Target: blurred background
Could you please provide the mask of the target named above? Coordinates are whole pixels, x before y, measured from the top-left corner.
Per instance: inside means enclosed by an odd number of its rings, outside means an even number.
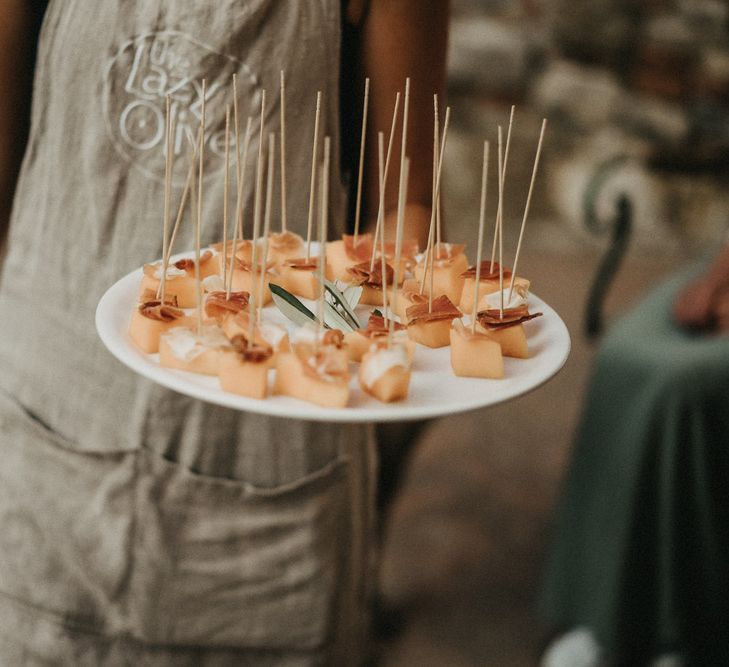
[[[507,125],[511,103],[517,105],[505,192],[505,264],[512,263],[542,117],[549,119],[547,136],[519,269],[532,283],[533,290],[557,309],[570,329],[574,348],[565,369],[545,387],[510,404],[428,424],[414,450],[384,527],[381,590],[383,605],[380,652],[384,665],[535,665],[549,629],[541,627],[534,611],[550,524],[598,338],[586,336],[586,310],[599,266],[612,244],[617,199],[626,194],[632,206],[632,229],[622,238],[627,248],[600,310],[606,327],[668,273],[720,247],[729,223],[729,2],[715,0],[454,0],[449,58],[449,101],[453,111],[447,159],[445,210],[450,240],[474,243],[477,224],[482,142],[489,138],[495,148],[497,124]],[[497,193],[494,168],[488,217],[493,223]]]

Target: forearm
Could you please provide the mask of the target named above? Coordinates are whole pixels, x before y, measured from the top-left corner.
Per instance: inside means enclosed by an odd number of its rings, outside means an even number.
[[[29,112],[32,74],[31,70],[34,53],[34,26],[36,22],[33,10],[27,0],[4,0],[0,6],[0,97],[0,249],[4,244],[17,176],[25,144]]]
[[[449,17],[449,0],[435,0],[427,3],[420,0],[371,0],[363,22],[359,76],[363,87],[365,76],[371,79],[367,151],[364,192],[364,219],[372,223],[376,216],[379,203],[377,133],[383,131],[387,140],[391,123],[396,92],[404,92],[406,76],[411,78],[406,154],[411,164],[408,191],[407,235],[417,237],[422,243],[427,235],[432,195],[433,94],[437,92],[442,102],[445,93],[446,57]],[[385,200],[386,212],[392,212],[397,207],[402,117],[400,113],[390,167]],[[393,227],[394,215],[389,215],[388,228]]]

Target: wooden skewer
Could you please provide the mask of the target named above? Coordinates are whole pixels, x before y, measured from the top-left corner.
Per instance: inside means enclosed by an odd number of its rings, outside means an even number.
[[[319,234],[319,263],[318,267],[319,283],[319,293],[318,334],[316,339],[318,345],[324,329],[325,311],[326,246],[327,238],[328,210],[330,159],[331,144],[329,135],[324,138],[324,160],[322,165],[320,178],[321,182],[320,225]]]
[[[489,142],[485,140],[484,145],[482,175],[480,207],[477,247],[476,271],[471,325],[472,331],[475,334],[479,298],[480,294],[480,287],[482,252],[484,230],[487,193],[488,168],[489,164]]]
[[[231,252],[231,256],[229,261],[228,282],[226,289],[226,299],[229,301],[235,269],[235,261],[237,250],[238,236],[239,230],[242,230],[243,207],[243,194],[252,123],[252,118],[248,116],[246,128],[242,161],[240,151],[240,140],[238,128],[236,122],[236,168],[237,176],[236,217],[236,223],[234,227]]]
[[[508,298],[508,302],[510,303],[513,291],[519,257],[527,218],[529,211],[533,190],[539,163],[547,121],[545,117],[542,123],[533,169],[520,231],[516,253],[510,281],[510,289]]]
[[[400,164],[400,168],[398,180],[398,199],[399,201],[400,189],[402,184],[402,180],[405,167],[404,163],[406,158],[407,146],[407,142],[409,123],[410,86],[411,82],[410,77],[407,77],[405,83],[405,92],[403,112],[403,123],[401,143]]]
[[[169,242],[166,256],[163,260],[163,273],[167,271],[179,228],[180,228],[187,202],[194,184],[194,175],[196,163],[197,149],[197,141],[194,142],[188,138],[190,145],[189,153],[188,157],[189,165],[188,173],[178,209],[175,222]]]
[[[257,248],[261,225],[262,205],[263,171],[263,139],[266,93],[264,88],[261,96],[260,119],[258,141],[258,151],[255,192],[254,199],[254,219],[252,239],[251,280],[251,292],[249,300],[250,309],[248,347],[252,347],[256,317],[257,299],[255,293],[255,277],[258,266]]]
[[[370,267],[370,271],[374,271],[377,244],[380,231],[384,229],[385,190],[388,176],[394,137],[397,121],[400,99],[400,93],[398,92],[396,97],[388,144],[387,155],[385,161],[383,186],[380,190],[380,195],[377,220],[373,242],[373,246]]]
[[[170,110],[170,96],[166,95],[166,120],[165,129],[166,133],[165,148],[165,172],[164,193],[163,216],[163,228],[162,275],[158,290],[157,296],[163,304],[165,303],[166,281],[166,266],[164,260],[167,256],[168,250],[169,216],[171,197],[172,142],[172,122]]]
[[[438,105],[438,96],[434,93],[434,121],[433,144],[432,190],[431,203],[431,209],[436,208],[436,190],[439,150],[439,122],[437,113]],[[433,217],[431,217],[431,223],[429,226],[429,230],[424,257],[424,274],[420,286],[420,294],[422,295],[424,291],[426,275],[430,264],[430,255],[434,238]]]
[[[365,80],[365,87],[362,122],[360,150],[357,189],[354,232],[354,247],[357,247],[360,226],[362,193],[363,173],[364,160],[366,143],[366,137],[369,93],[370,80],[368,76]]]
[[[510,150],[510,146],[515,106],[511,105],[509,124],[507,134],[506,147],[503,159],[503,168],[501,171],[501,179],[502,187],[505,182],[506,172]],[[498,206],[497,215],[495,223],[494,238],[492,246],[490,273],[493,273],[493,265],[495,257],[499,220],[503,215],[503,193],[501,193]]]
[[[434,94],[434,121],[433,144],[433,172],[432,177],[433,183],[432,206],[436,208],[436,220],[435,243],[439,259],[440,255],[441,229],[440,220],[438,214],[438,209],[435,202],[436,197],[435,194],[437,174],[437,170],[440,141],[439,139],[440,129],[438,95]]]
[[[280,151],[281,173],[280,181],[281,183],[281,229],[282,233],[287,232],[287,202],[286,179],[286,136],[285,113],[285,74],[283,68],[280,73]]]
[[[444,157],[450,118],[450,107],[446,107],[446,111],[443,132],[440,138],[441,142],[439,154],[435,193],[435,206],[432,206],[428,245],[426,252],[424,272],[420,287],[420,293],[423,294],[426,276],[430,273],[429,308],[429,312],[432,312],[433,290],[433,271],[434,257],[433,246],[435,227],[437,205],[439,200],[440,187]]]
[[[310,254],[312,231],[314,212],[314,198],[316,182],[316,177],[319,134],[322,95],[321,91],[317,91],[314,136],[312,151],[312,156],[310,188],[309,204],[307,226],[306,261],[308,263],[310,259]]]
[[[272,203],[273,185],[275,161],[274,153],[275,149],[275,137],[274,133],[269,133],[266,197],[264,215],[262,266],[259,285],[259,294],[257,314],[257,320],[260,324],[264,298],[265,280],[267,273],[267,264],[269,243],[270,223]]]
[[[398,207],[396,229],[395,256],[392,308],[393,312],[397,312],[398,300],[398,289],[400,274],[403,230],[404,226],[404,214],[407,197],[407,191],[409,178],[410,160],[406,157],[404,161],[405,169],[402,171],[399,186]],[[391,346],[394,333],[394,319],[390,317],[388,331],[389,343]]]
[[[230,105],[226,105],[225,130],[224,185],[223,220],[223,236],[222,253],[223,285],[227,285],[227,246],[228,224],[229,177],[230,163],[230,152],[229,148],[230,138]]]
[[[504,306],[503,293],[503,260],[503,216],[497,216],[497,233],[499,241],[499,283],[500,305],[500,318],[503,319],[503,310]],[[502,141],[502,127],[498,126],[498,147],[499,183],[499,210],[501,207],[501,201],[503,197],[503,183],[504,179],[503,164],[504,157]]]
[[[241,182],[240,140],[239,116],[238,107],[237,74],[233,73],[233,106],[237,156],[236,161],[236,184],[238,190]],[[241,209],[242,203],[238,198],[236,206],[236,222],[237,228],[235,233],[238,238],[243,239],[243,221]],[[236,249],[234,245],[233,253]]]
[[[202,93],[201,116],[199,137],[198,160],[199,165],[198,170],[197,209],[195,239],[195,276],[197,296],[197,324],[198,336],[202,335],[203,308],[202,303],[202,292],[200,264],[201,227],[202,219],[203,189],[204,167],[204,150],[206,123],[206,108],[207,82],[205,78],[202,81]]]
[[[387,322],[388,314],[387,307],[388,303],[387,298],[386,267],[387,268],[385,252],[384,213],[382,205],[378,213],[378,224],[382,224],[381,243],[380,253],[381,257],[382,293],[383,316]],[[380,192],[380,202],[384,201],[382,195],[385,186],[384,179],[383,150],[383,138],[381,132],[378,137],[378,176]]]

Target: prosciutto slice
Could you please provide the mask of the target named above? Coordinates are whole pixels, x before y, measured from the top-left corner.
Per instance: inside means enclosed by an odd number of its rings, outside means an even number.
[[[493,270],[491,270],[491,264],[490,260],[485,260],[481,262],[481,267],[480,280],[482,281],[499,279],[499,266],[498,262],[493,262]],[[462,277],[467,278],[476,278],[476,266],[471,266],[466,271],[461,274]],[[507,284],[507,280],[511,277],[512,273],[509,269],[504,268],[503,273],[503,277],[505,285]]]
[[[353,277],[353,284],[358,285],[366,285],[381,289],[383,285],[382,266],[381,260],[375,260],[374,269],[370,270],[370,261],[362,262],[346,269]],[[394,281],[394,270],[389,264],[385,264],[385,284],[392,285]]]
[[[542,312],[530,314],[527,305],[521,305],[514,308],[504,309],[502,318],[498,309],[490,309],[482,311],[477,314],[478,321],[481,326],[488,329],[496,329],[505,328],[518,325],[542,315]]]
[[[359,234],[357,238],[357,245],[354,244],[354,236],[345,234],[343,237],[343,241],[346,254],[352,260],[358,262],[363,262],[370,258],[372,254],[372,242],[373,244],[372,234],[369,233],[365,234]]]
[[[446,295],[442,295],[433,300],[432,304],[432,308],[429,313],[429,305],[426,297],[425,302],[415,304],[407,308],[406,312],[408,323],[413,324],[417,322],[429,322],[443,320],[451,320],[462,316],[461,312],[451,301]]]
[[[230,299],[226,299],[226,292],[222,291],[216,291],[208,293],[204,310],[208,316],[217,319],[221,318],[228,314],[235,314],[245,309],[248,305],[250,296],[248,292],[242,291],[230,293]]]

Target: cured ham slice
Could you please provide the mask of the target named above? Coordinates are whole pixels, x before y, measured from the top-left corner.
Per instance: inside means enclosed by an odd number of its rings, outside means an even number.
[[[371,270],[371,261],[369,260],[350,267],[348,271],[350,275],[349,280],[355,285],[361,286],[363,290],[359,303],[363,305],[382,306],[383,302],[383,283],[387,286],[393,286],[394,280],[394,269],[388,264],[385,265],[385,274],[383,280],[382,265],[381,260],[376,260]]]
[[[228,299],[226,291],[215,291],[207,294],[205,301],[205,314],[210,318],[215,319],[220,325],[228,316],[238,314],[249,306],[249,292],[231,292]]]
[[[452,319],[461,317],[461,313],[445,294],[433,300],[430,312],[428,302],[416,304],[407,309],[408,335],[416,342],[431,348],[447,347],[450,343],[450,331]]]
[[[464,327],[461,320],[455,320],[450,330],[451,360],[452,368],[456,376],[498,379],[503,378],[504,374],[503,356],[501,346],[498,342],[478,330],[473,334],[469,328]]]
[[[525,304],[517,307],[504,310],[503,319],[500,315],[499,310],[489,310],[478,313],[478,328],[483,334],[501,345],[503,356],[525,359],[529,357],[528,343],[523,323],[542,315],[541,313],[530,314],[527,305]]]
[[[254,346],[262,347],[269,346],[274,353],[268,361],[272,368],[275,364],[275,358],[278,353],[290,351],[290,347],[288,333],[284,327],[268,322],[263,321],[254,327]],[[232,341],[237,339],[248,340],[250,330],[249,323],[249,314],[244,311],[232,316],[226,317],[222,324],[223,333]]]

